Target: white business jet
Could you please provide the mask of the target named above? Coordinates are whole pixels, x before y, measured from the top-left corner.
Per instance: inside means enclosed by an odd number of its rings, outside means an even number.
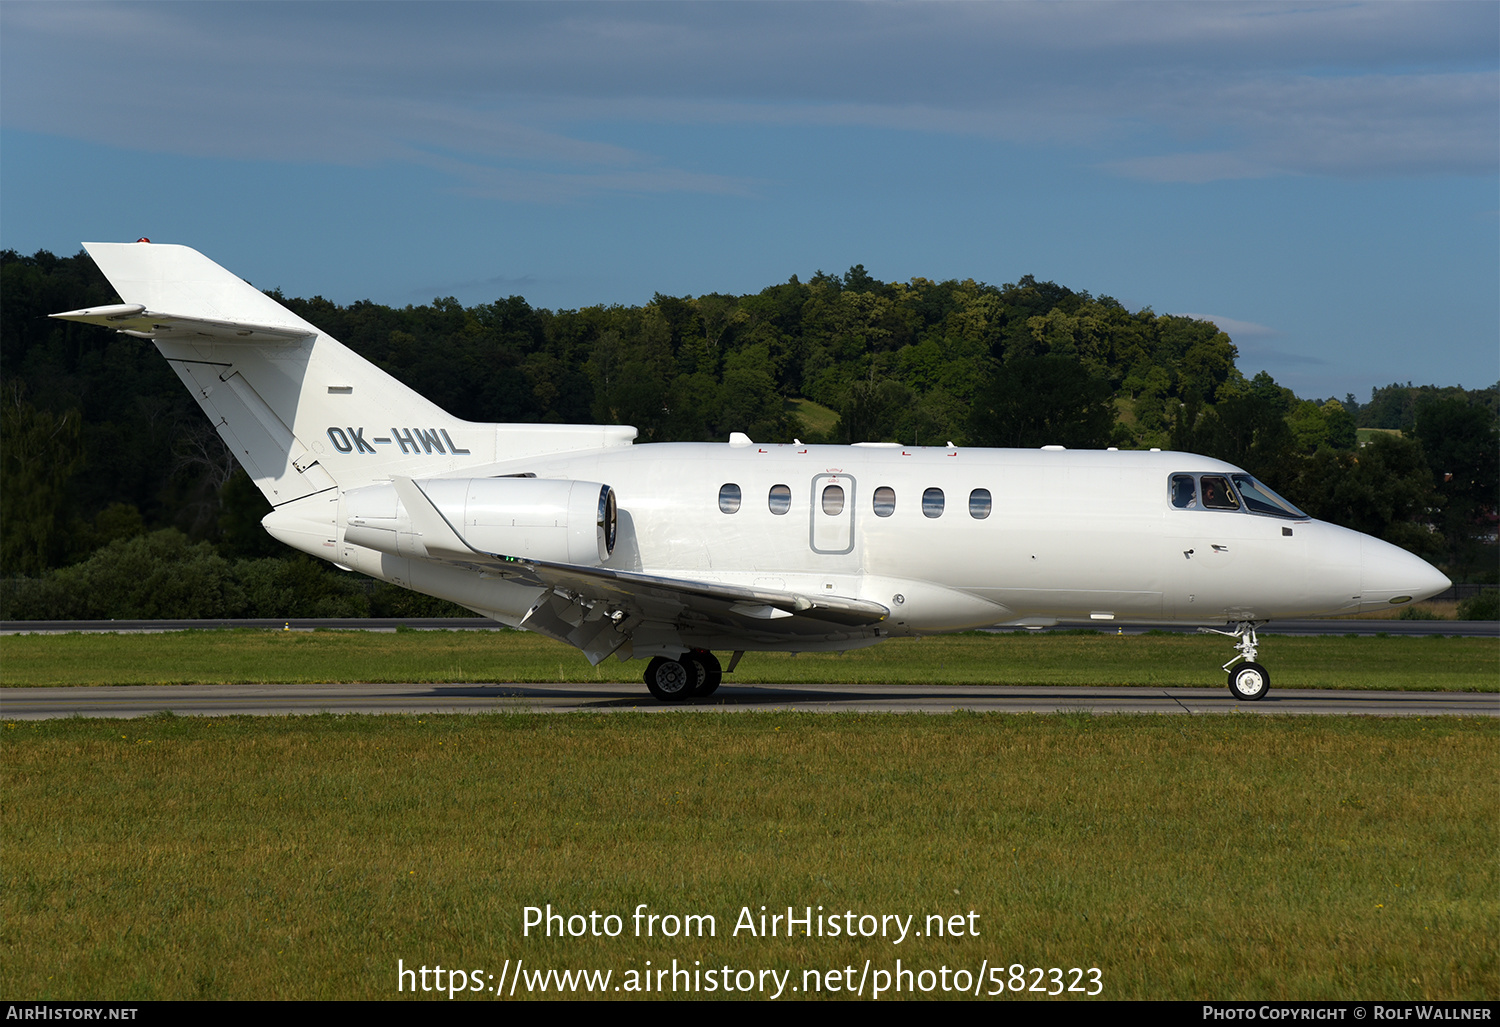
[[[1224,670],[1237,700],[1264,697],[1271,675],[1257,660],[1256,627],[1273,618],[1352,614],[1411,603],[1447,589],[1450,581],[1423,560],[1373,537],[1310,518],[1243,470],[1215,459],[1175,452],[960,449],[867,443],[847,446],[759,444],[736,432],[726,444],[632,444],[637,429],[624,426],[474,423],[458,420],[194,249],[146,242],[84,244],[124,303],[54,315],[108,327],[155,342],[274,509],[262,523],[277,540],[336,565],[461,604],[496,621],[567,642],[597,664],[609,657],[649,660],[644,679],[653,696],[668,701],[712,694],[724,672],[712,650],[731,651],[730,672],[746,651],[841,651],[902,637],[991,626],[1193,624],[1239,640]]]

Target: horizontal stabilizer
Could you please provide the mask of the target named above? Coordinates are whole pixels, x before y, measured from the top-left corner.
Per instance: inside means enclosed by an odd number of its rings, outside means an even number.
[[[316,335],[311,329],[192,317],[151,311],[138,304],[120,304],[93,308],[89,308],[49,315],[53,318],[94,324],[111,328],[140,338],[190,341],[196,337],[220,342],[264,343],[269,342],[293,342]]]

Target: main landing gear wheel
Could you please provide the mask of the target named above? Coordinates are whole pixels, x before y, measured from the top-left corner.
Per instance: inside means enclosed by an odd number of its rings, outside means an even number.
[[[1257,701],[1264,697],[1270,686],[1270,676],[1266,668],[1255,662],[1244,662],[1233,668],[1229,673],[1228,679],[1229,689],[1236,699],[1247,701]]]
[[[650,661],[644,675],[644,679],[650,693],[659,700],[666,702],[681,701],[690,695],[696,678],[682,662],[657,656]]]
[[[683,655],[679,660],[687,670],[692,687],[690,693],[694,697],[707,697],[715,692],[722,680],[722,668],[716,657],[708,650],[694,649]]]

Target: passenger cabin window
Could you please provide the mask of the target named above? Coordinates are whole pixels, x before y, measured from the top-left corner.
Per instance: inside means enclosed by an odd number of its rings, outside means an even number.
[[[873,496],[873,512],[880,517],[889,517],[894,513],[896,505],[896,495],[894,489],[886,486],[882,486],[875,489]]]
[[[1253,513],[1293,519],[1309,519],[1306,514],[1263,484],[1246,474],[1234,474],[1233,480],[1243,498],[1247,510]]]
[[[945,500],[943,491],[939,488],[934,487],[924,490],[922,501],[922,513],[929,518],[938,518],[943,514]]]
[[[778,484],[772,486],[769,492],[768,505],[771,513],[777,515],[784,515],[790,510],[791,502],[791,491],[789,486],[784,484]]]
[[[1225,477],[1205,475],[1201,477],[1202,498],[1203,506],[1207,509],[1230,510],[1239,510],[1239,502]]]
[[[992,507],[992,500],[990,492],[986,489],[979,488],[972,491],[969,497],[969,513],[973,519],[985,519],[990,515]]]
[[[733,483],[725,483],[719,491],[719,509],[725,514],[734,514],[740,509],[742,498],[741,487]]]
[[[842,513],[845,501],[844,490],[840,485],[830,484],[825,487],[822,493],[821,504],[823,513],[829,516],[836,516]]]
[[[1198,507],[1196,484],[1194,476],[1189,474],[1173,474],[1170,479],[1169,489],[1172,505],[1179,509],[1194,509]]]

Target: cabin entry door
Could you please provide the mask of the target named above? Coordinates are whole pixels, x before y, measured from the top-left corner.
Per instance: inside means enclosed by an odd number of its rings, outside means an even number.
[[[825,554],[848,554],[854,549],[855,480],[849,475],[838,473],[817,474],[812,478],[810,544],[813,552]]]

